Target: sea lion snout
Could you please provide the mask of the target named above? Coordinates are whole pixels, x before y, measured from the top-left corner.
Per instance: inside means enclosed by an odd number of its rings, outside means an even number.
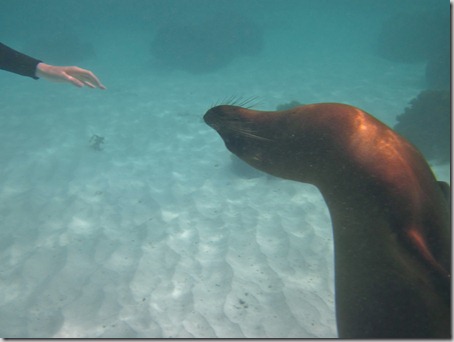
[[[211,127],[217,131],[224,141],[228,149],[234,153],[237,153],[239,148],[249,140],[260,139],[262,138],[257,134],[257,125],[248,118],[252,112],[244,108],[235,106],[226,105],[222,105],[211,108],[204,116],[204,121]]]
[[[233,146],[239,144],[235,143],[238,139],[240,133],[234,133],[239,131],[239,127],[235,126],[235,118],[228,106],[216,106],[207,111],[207,112],[204,116],[204,121],[211,127],[216,130],[223,139],[226,146],[230,151],[234,152],[237,149]]]
[[[206,124],[208,124],[208,125],[216,130],[219,128],[219,124],[216,123],[219,121],[219,117],[216,112],[216,107],[214,107],[209,110],[206,113],[203,118]]]
[[[221,105],[219,106],[215,106],[208,110],[204,116],[204,121],[210,126],[220,133],[220,131],[226,130],[233,131],[240,131],[243,126],[244,128],[248,121],[247,117],[253,112],[241,107],[228,105]]]

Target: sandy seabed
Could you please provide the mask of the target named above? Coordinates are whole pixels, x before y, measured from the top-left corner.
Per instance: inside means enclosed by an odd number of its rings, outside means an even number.
[[[236,165],[217,134],[203,123],[202,116],[210,106],[231,96],[258,97],[256,109],[274,110],[278,104],[295,100],[305,103],[340,102],[355,105],[373,114],[389,125],[394,125],[396,117],[422,89],[424,65],[399,66],[367,54],[354,64],[346,56],[333,64],[320,59],[312,63],[300,63],[297,59],[277,65],[265,55],[261,60],[242,59],[215,73],[204,75],[155,73],[140,66],[117,68],[99,65],[92,66],[109,89],[103,92],[31,80],[3,73],[1,78],[0,153],[0,336],[7,337],[293,337],[335,337],[333,244],[330,220],[326,205],[315,187],[241,169]],[[102,152],[91,149],[87,141],[95,134],[105,138]],[[449,181],[449,165],[440,165],[433,168],[440,179]]]

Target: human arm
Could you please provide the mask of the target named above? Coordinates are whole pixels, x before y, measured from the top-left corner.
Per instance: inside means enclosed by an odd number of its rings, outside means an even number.
[[[15,73],[24,76],[31,77],[35,79],[39,79],[36,75],[36,67],[41,61],[39,60],[19,52],[1,43],[0,44],[0,69]]]
[[[54,66],[50,65],[40,62],[36,68],[36,77],[42,77],[49,80],[59,82],[68,82],[78,87],[83,87],[85,84],[91,88],[95,88],[106,89],[105,87],[91,71],[87,70],[74,66]]]
[[[19,52],[1,43],[0,44],[0,69],[36,79],[41,77],[50,80],[58,82],[67,82],[79,87],[86,85],[93,88],[107,89],[91,71],[74,66],[55,66],[44,63],[40,60],[34,58]]]

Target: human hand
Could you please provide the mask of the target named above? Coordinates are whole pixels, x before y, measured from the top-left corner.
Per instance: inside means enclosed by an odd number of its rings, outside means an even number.
[[[42,77],[49,80],[57,82],[67,82],[79,87],[87,86],[91,88],[95,88],[106,89],[105,87],[91,71],[87,70],[74,66],[54,66],[46,64],[41,62],[37,65],[36,70],[36,77]]]

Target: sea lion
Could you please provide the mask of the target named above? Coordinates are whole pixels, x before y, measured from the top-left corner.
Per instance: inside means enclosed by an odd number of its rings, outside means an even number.
[[[401,136],[366,112],[353,106],[333,103],[321,103],[302,106],[282,111],[257,111],[236,106],[224,105],[213,107],[204,116],[205,122],[219,133],[230,151],[254,167],[277,177],[312,184],[318,187],[329,209],[333,227],[335,258],[335,289],[338,335],[342,338],[447,338],[451,336],[450,290],[451,264],[450,211],[446,197],[446,184],[439,184],[420,152]]]

